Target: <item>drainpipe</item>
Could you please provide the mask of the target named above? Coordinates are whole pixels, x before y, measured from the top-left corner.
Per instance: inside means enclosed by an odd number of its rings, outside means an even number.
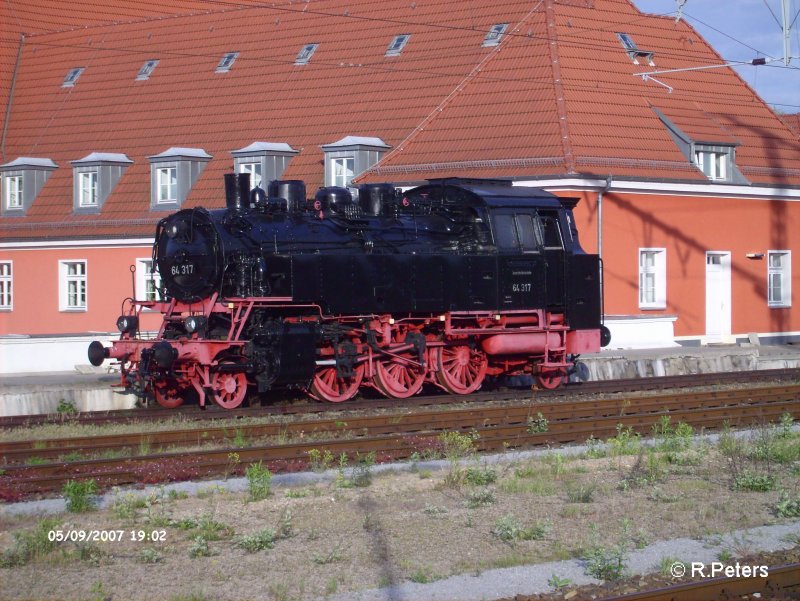
[[[604,194],[610,190],[613,179],[613,175],[608,175],[603,189],[598,192],[597,209],[597,251],[600,258],[602,261],[602,242],[603,238],[602,233],[603,215],[602,211]]]
[[[600,315],[603,326],[605,328],[604,288],[604,275],[602,249],[602,229],[603,217],[602,213],[603,197],[610,189],[613,181],[613,176],[609,174],[606,179],[605,186],[598,191],[597,208],[597,250],[599,258],[599,262],[601,267],[599,273],[601,297]]]

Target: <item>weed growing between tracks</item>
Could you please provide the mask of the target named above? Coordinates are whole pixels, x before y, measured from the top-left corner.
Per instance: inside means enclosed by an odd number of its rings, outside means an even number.
[[[161,490],[149,495],[121,491],[110,509],[60,516],[50,525],[34,517],[0,519],[0,598],[41,597],[56,589],[66,597],[93,598],[92,585],[100,581],[106,594],[125,599],[230,598],[232,593],[244,600],[268,593],[286,599],[311,599],[405,581],[426,582],[459,573],[478,573],[487,569],[570,558],[585,558],[587,569],[610,579],[626,573],[630,552],[653,541],[683,536],[698,537],[794,518],[800,511],[800,436],[784,425],[769,426],[735,442],[724,435],[719,444],[695,442],[685,424],[659,423],[650,442],[622,428],[608,445],[593,444],[583,457],[569,457],[552,451],[539,458],[513,463],[486,464],[474,453],[475,439],[470,434],[454,433],[425,443],[410,463],[415,471],[375,476],[368,458],[347,457],[346,465],[320,447],[317,464],[336,470],[333,481],[285,490],[270,482],[270,495],[255,501],[248,491],[234,494],[212,487],[191,498]],[[166,533],[163,541],[100,543],[80,549],[73,543],[48,546],[41,536],[52,528],[115,529]],[[773,477],[773,490],[750,490],[736,485],[736,475],[748,472]],[[434,456],[450,457],[442,471],[432,471],[421,461]],[[728,549],[731,558],[749,550],[746,539]],[[564,588],[563,574],[554,573],[551,586]],[[369,476],[355,478],[354,464]]]

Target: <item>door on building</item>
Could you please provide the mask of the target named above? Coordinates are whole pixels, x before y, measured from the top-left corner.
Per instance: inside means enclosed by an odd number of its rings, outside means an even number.
[[[706,256],[706,343],[729,342],[731,335],[731,253],[724,251],[707,251]]]

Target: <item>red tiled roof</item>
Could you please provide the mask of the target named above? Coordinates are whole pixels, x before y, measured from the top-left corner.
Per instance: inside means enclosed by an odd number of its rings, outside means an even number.
[[[800,113],[795,113],[793,114],[783,114],[779,115],[782,121],[791,129],[795,132],[798,137],[800,137]]]
[[[458,119],[448,118],[449,109],[445,109],[381,162],[369,180],[389,175],[402,179],[404,173],[420,178],[458,172],[467,165],[448,165],[452,147],[459,147],[479,127],[491,127],[476,100],[493,77],[503,81],[495,90],[506,106],[533,101],[531,88],[540,91],[534,107],[518,114],[517,136],[528,136],[527,156],[547,157],[558,142],[552,134],[543,139],[545,150],[534,141],[542,139],[535,117],[549,115],[551,124],[556,109],[568,144],[563,150],[568,172],[659,179],[683,179],[705,181],[704,176],[687,162],[650,106],[657,106],[698,140],[737,144],[737,162],[745,176],[754,183],[777,184],[800,183],[800,155],[796,141],[776,116],[732,69],[724,68],[656,75],[673,91],[633,74],[724,63],[720,56],[687,24],[667,18],[640,13],[628,0],[598,0],[594,2],[542,2],[517,33],[507,39],[500,53],[505,55],[488,63],[479,76],[467,83],[451,104],[466,107]],[[636,66],[623,48],[615,32],[628,33],[640,49],[654,53],[655,67],[642,58]],[[473,176],[536,175],[536,170],[525,167],[503,173],[507,165],[481,167],[471,162]],[[519,79],[503,78],[501,70],[511,63],[509,56],[525,57],[518,66]],[[486,141],[485,155],[506,154],[505,139],[500,135],[492,142]],[[559,172],[551,166],[537,170],[552,175]],[[430,165],[430,169],[420,169],[419,163]]]
[[[678,149],[652,107],[674,117],[689,135],[720,136],[719,142],[737,143],[737,161],[744,176],[756,183],[800,184],[800,156],[797,139],[730,68],[659,76],[674,92],[632,74],[723,62],[687,24],[640,13],[626,0],[509,0],[498,5],[475,0],[382,1],[355,5],[348,0],[318,0],[304,3],[232,7],[227,10],[136,21],[37,35],[26,41],[11,110],[4,161],[23,156],[52,158],[58,165],[26,217],[0,219],[0,238],[135,235],[153,233],[153,223],[166,213],[150,212],[150,166],[147,158],[174,146],[201,148],[213,156],[192,191],[186,205],[222,206],[222,174],[233,167],[230,152],[256,141],[285,142],[301,152],[290,161],[285,177],[307,180],[310,189],[323,183],[322,146],[348,135],[379,137],[394,148],[369,178],[402,182],[451,175],[523,177],[593,174],[638,178],[707,181]],[[72,215],[72,162],[92,152],[123,153],[133,160],[98,216]],[[614,32],[627,31],[641,48],[655,52],[656,67],[632,64]],[[496,48],[480,46],[486,31],[495,23],[509,23],[508,32]],[[412,35],[399,57],[384,57],[389,41],[400,32]],[[295,66],[297,52],[306,43],[320,44],[309,64]],[[213,72],[224,52],[241,53],[229,73]],[[145,60],[161,59],[148,81],[134,81]],[[73,88],[60,87],[69,68],[87,67]]]
[[[65,0],[3,0],[0,5],[0,107],[5,108],[7,102],[22,34],[27,38],[37,35],[72,29],[81,29],[97,25],[108,24],[210,10],[214,6],[207,0],[171,0],[167,2],[156,0],[116,0],[112,1],[84,0],[77,2]]]

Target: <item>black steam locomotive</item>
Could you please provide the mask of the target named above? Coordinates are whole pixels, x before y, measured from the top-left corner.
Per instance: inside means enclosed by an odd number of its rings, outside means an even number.
[[[389,184],[362,185],[356,202],[346,188],[323,188],[308,202],[302,181],[272,181],[267,192],[250,186],[248,174],[226,176],[226,209],[186,208],[158,222],[152,256],[161,278],[161,301],[132,301],[117,323],[121,336],[109,349],[94,341],[89,347],[89,361],[98,366],[108,357],[120,361],[123,385],[141,397],[174,408],[193,395],[203,406],[210,399],[225,408],[239,407],[250,391],[264,392],[276,387],[303,388],[314,398],[337,403],[353,397],[361,387],[371,387],[391,398],[406,398],[419,392],[427,381],[451,393],[468,394],[478,389],[486,377],[530,374],[546,389],[560,386],[577,354],[596,351],[610,339],[601,321],[602,299],[600,259],[581,250],[572,212],[577,201],[503,181],[443,179],[401,193]],[[138,322],[143,308],[160,312],[164,317],[156,337],[141,337]]]

